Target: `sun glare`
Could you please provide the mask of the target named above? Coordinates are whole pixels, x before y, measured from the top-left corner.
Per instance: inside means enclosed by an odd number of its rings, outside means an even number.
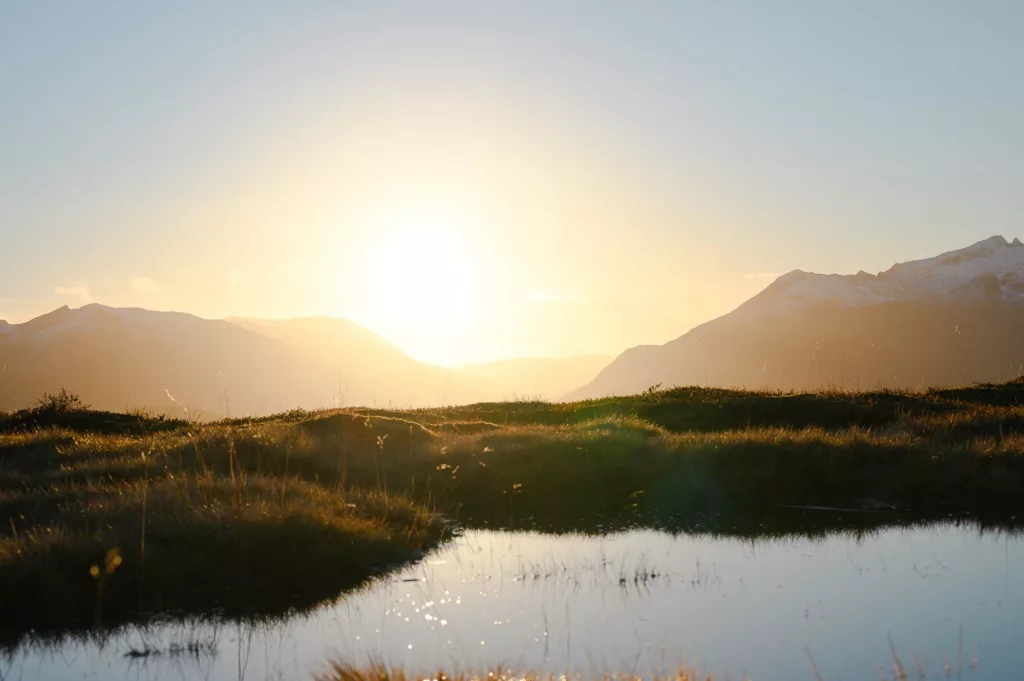
[[[472,323],[473,301],[478,291],[479,280],[476,261],[452,220],[430,215],[410,215],[383,225],[374,233],[367,245],[368,256],[363,263],[362,288],[358,305],[360,317],[375,329],[392,334],[398,342],[414,354],[432,355],[430,339],[442,340],[453,327]],[[401,339],[418,338],[411,346]]]

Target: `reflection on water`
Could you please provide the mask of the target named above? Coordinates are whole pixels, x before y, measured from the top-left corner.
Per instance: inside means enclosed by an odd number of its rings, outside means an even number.
[[[508,666],[522,669],[635,671],[641,673],[674,668],[682,660],[726,678],[784,679],[812,678],[808,650],[825,680],[878,679],[880,668],[892,677],[891,637],[903,665],[913,678],[916,666],[934,675],[986,679],[1016,678],[1020,669],[1019,630],[1024,621],[1024,551],[1018,538],[1004,531],[981,531],[975,524],[885,528],[873,533],[756,540],[704,535],[674,535],[646,528],[601,537],[472,530],[418,564],[307,615],[268,625],[169,623],[123,630],[102,640],[23,644],[0,661],[0,678],[39,679],[123,678],[138,679],[222,679],[309,678],[332,657],[358,663],[375,660],[422,669]]]

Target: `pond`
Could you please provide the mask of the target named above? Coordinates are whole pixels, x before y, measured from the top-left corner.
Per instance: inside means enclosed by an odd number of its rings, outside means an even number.
[[[682,662],[720,678],[815,679],[812,663],[825,681],[893,677],[894,652],[912,679],[923,669],[929,678],[1019,678],[1024,661],[1019,639],[1024,626],[1024,549],[1017,534],[968,524],[947,523],[752,540],[724,535],[671,533],[648,529],[591,535],[469,530],[418,563],[305,615],[267,623],[171,622],[121,629],[106,636],[23,642],[0,658],[0,679],[92,679],[309,679],[332,659],[358,663],[381,661],[418,670],[510,667],[519,670],[650,673],[673,670]]]

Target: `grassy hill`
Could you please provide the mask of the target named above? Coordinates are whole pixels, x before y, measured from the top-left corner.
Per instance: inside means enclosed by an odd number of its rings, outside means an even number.
[[[737,534],[827,530],[842,523],[883,524],[915,519],[970,515],[1008,523],[1024,506],[1024,381],[925,392],[817,393],[792,394],[687,388],[573,403],[509,402],[402,411],[362,409],[287,413],[260,419],[239,419],[203,424],[146,415],[88,411],[69,396],[51,396],[35,409],[0,415],[0,601],[24,614],[4,636],[17,636],[29,628],[84,627],[166,612],[270,615],[312,605],[433,547],[456,526],[535,528],[558,532],[634,525]],[[843,509],[842,514],[806,510],[792,527],[765,527],[766,520],[794,509]]]

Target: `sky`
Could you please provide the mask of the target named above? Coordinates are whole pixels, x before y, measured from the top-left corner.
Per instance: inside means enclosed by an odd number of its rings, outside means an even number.
[[[4,3],[0,32],[0,317],[16,323],[63,305],[92,303],[192,312],[203,317],[340,315],[367,326],[423,360],[449,365],[520,356],[617,353],[636,344],[662,343],[730,310],[790,269],[829,272],[881,271],[897,261],[939,254],[997,234],[1020,237],[1024,179],[1024,3],[919,1],[641,2],[276,2],[76,3],[16,0]]]

